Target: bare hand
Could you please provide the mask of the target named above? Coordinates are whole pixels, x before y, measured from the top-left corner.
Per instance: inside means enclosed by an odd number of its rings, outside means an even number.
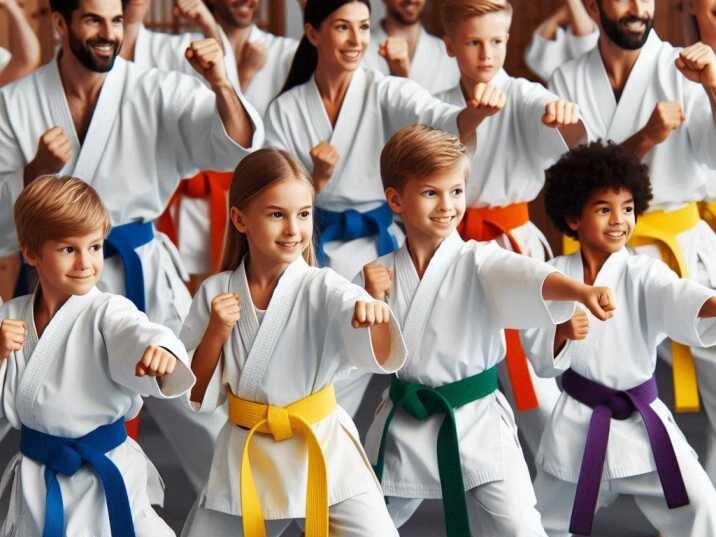
[[[234,293],[223,293],[215,296],[211,303],[211,311],[209,324],[217,328],[230,332],[240,319],[240,299],[238,294]]]
[[[36,154],[29,166],[33,169],[34,175],[33,179],[42,175],[53,174],[59,172],[72,157],[72,145],[61,127],[52,127],[43,133],[40,137]]]
[[[240,57],[238,60],[238,67],[239,71],[246,72],[255,73],[261,70],[265,66],[267,59],[267,51],[265,47],[259,43],[247,41],[242,48]]]
[[[183,19],[197,25],[205,31],[215,28],[216,22],[212,14],[202,0],[176,0],[173,10],[174,15],[179,19]]]
[[[486,84],[481,82],[476,85],[473,92],[473,97],[467,100],[467,107],[472,110],[480,116],[480,121],[501,111],[506,104],[507,96],[505,92],[496,86],[490,84]]]
[[[557,326],[557,330],[565,339],[574,340],[582,340],[586,338],[589,332],[589,320],[587,314],[582,309],[578,309],[568,321]]]
[[[310,153],[313,163],[313,172],[312,176],[314,180],[314,185],[317,192],[321,192],[332,177],[340,157],[336,149],[328,141],[323,141],[311,149]]]
[[[643,130],[644,135],[656,145],[666,140],[672,131],[680,127],[685,122],[685,116],[680,103],[675,102],[663,101],[657,103],[649,120]]]
[[[387,324],[390,320],[390,310],[385,302],[371,302],[357,301],[355,305],[354,314],[352,321],[353,329],[372,327],[378,325]]]
[[[228,83],[224,63],[224,56],[221,46],[216,39],[208,38],[191,42],[185,53],[186,58],[195,70],[200,73],[205,80],[209,83],[211,87],[216,87]]]
[[[716,88],[716,56],[713,49],[709,46],[701,42],[682,49],[679,56],[675,61],[676,66],[687,79],[700,84],[707,88]]]
[[[390,74],[394,76],[409,77],[410,69],[409,49],[407,39],[400,37],[389,37],[379,45],[378,51],[379,55],[385,59],[389,67]]]
[[[611,289],[607,287],[601,287],[585,286],[585,290],[580,300],[581,303],[587,307],[592,314],[600,320],[605,321],[611,318],[616,307],[614,297]]]
[[[22,321],[7,319],[0,320],[0,360],[5,359],[13,352],[21,350],[26,338],[27,331],[25,323]]]
[[[392,288],[393,272],[380,263],[375,262],[365,265],[363,270],[364,274],[365,288],[367,292],[377,300],[384,301],[389,294]]]
[[[172,353],[163,348],[149,345],[145,350],[142,357],[135,367],[135,376],[140,377],[146,376],[159,377],[170,374],[175,370],[177,359]]]
[[[542,119],[543,124],[552,128],[561,128],[567,126],[576,124],[580,121],[579,116],[578,106],[574,103],[565,100],[560,99],[547,104],[545,108],[545,112]]]

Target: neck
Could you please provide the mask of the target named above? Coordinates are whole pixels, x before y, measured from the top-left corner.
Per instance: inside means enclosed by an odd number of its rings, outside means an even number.
[[[390,15],[387,15],[381,22],[381,26],[388,35],[392,37],[402,37],[407,40],[412,49],[414,44],[417,43],[421,29],[421,22],[419,20],[414,23],[406,25],[401,22]]]
[[[437,239],[433,237],[422,237],[415,233],[411,233],[408,229],[406,242],[409,254],[420,279],[422,278],[432,258],[444,239]]]
[[[599,40],[599,50],[612,88],[619,93],[623,89],[636,62],[642,49],[632,50],[625,50],[610,41],[602,30]]]
[[[252,255],[248,257],[246,264],[246,273],[249,286],[254,304],[261,309],[266,309],[271,296],[277,284],[280,277],[289,265],[289,263],[277,263],[273,260],[263,259],[259,256]]]
[[[62,54],[59,59],[59,70],[64,90],[67,96],[76,97],[84,101],[88,101],[93,102],[98,96],[107,73],[99,73],[89,70],[81,64],[67,48],[63,48]]]
[[[219,25],[225,34],[234,51],[240,51],[245,43],[247,42],[252,30],[253,25],[241,28],[242,27],[230,26],[223,21],[219,21]]]
[[[35,305],[35,315],[48,320],[52,318],[62,306],[70,297],[72,295],[55,293],[46,286],[39,285]]]
[[[336,103],[341,103],[345,97],[354,73],[353,71],[347,71],[342,69],[338,70],[327,67],[319,61],[318,65],[315,72],[315,79],[321,97],[325,100]]]
[[[584,283],[588,285],[593,285],[599,272],[608,258],[609,258],[612,253],[596,250],[582,243],[580,249],[583,265]]]

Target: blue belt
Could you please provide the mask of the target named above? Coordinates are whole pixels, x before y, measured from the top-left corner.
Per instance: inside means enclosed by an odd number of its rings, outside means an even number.
[[[361,212],[351,209],[341,212],[334,212],[316,208],[319,236],[317,252],[318,260],[321,266],[327,265],[327,257],[324,250],[325,243],[332,241],[349,241],[364,237],[377,236],[377,242],[378,256],[382,256],[394,251],[398,246],[393,236],[389,233],[389,229],[393,222],[393,214],[386,202],[374,209],[366,212]]]
[[[86,464],[90,466],[98,476],[104,488],[112,537],[135,537],[131,508],[123,478],[117,467],[105,454],[123,443],[127,437],[126,429],[122,419],[112,424],[99,427],[85,436],[74,439],[59,437],[36,431],[24,426],[21,431],[20,451],[25,456],[45,466],[46,502],[44,527],[42,537],[63,537],[65,533],[63,500],[57,474],[72,476]]]
[[[154,239],[154,232],[153,223],[133,222],[114,227],[105,241],[104,250],[104,257],[107,258],[116,255],[120,256],[124,271],[125,296],[132,301],[140,311],[145,312],[145,295],[143,271],[141,260],[134,249],[150,242]]]

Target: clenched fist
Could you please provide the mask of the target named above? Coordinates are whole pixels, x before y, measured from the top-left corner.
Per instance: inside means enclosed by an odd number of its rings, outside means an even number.
[[[176,0],[173,10],[174,15],[178,18],[186,20],[199,26],[203,31],[212,30],[216,24],[214,17],[202,0]]]
[[[600,320],[605,321],[611,318],[616,307],[614,297],[610,288],[606,287],[585,286],[585,289],[579,301],[590,310],[591,313]]]
[[[233,328],[240,318],[240,299],[238,294],[234,293],[223,293],[215,296],[211,303],[211,311],[209,323],[216,328],[220,328],[226,332],[230,332]]]
[[[578,106],[574,103],[565,100],[560,99],[547,104],[545,108],[545,112],[542,119],[543,124],[552,128],[561,128],[567,126],[576,124],[580,121],[579,116]]]
[[[373,302],[357,301],[355,305],[354,314],[352,321],[353,328],[363,328],[372,327],[378,325],[387,324],[390,320],[390,310],[385,302]]]
[[[699,42],[683,49],[675,61],[676,66],[686,78],[694,82],[701,84],[706,88],[716,89],[716,56],[713,49],[709,45]]]
[[[19,351],[24,344],[27,332],[25,323],[22,321],[8,319],[0,320],[0,360],[6,359],[12,352]]]
[[[200,73],[213,89],[214,88],[228,83],[224,63],[224,57],[222,48],[216,39],[208,38],[191,42],[185,53],[186,58],[195,70]]]
[[[393,272],[381,264],[376,262],[365,265],[363,270],[364,274],[365,288],[367,292],[377,300],[384,301],[389,294],[392,288]]]
[[[148,376],[157,377],[161,377],[165,375],[170,374],[175,370],[177,360],[175,356],[164,348],[150,345],[145,350],[142,357],[135,367],[135,375],[138,377]]]
[[[252,75],[259,71],[265,66],[267,59],[267,51],[265,47],[259,43],[247,41],[242,48],[240,57],[238,59],[238,68],[241,73],[248,73]]]
[[[332,177],[340,157],[336,149],[328,141],[323,141],[311,149],[310,154],[313,164],[313,171],[312,176],[314,181],[314,185],[317,192],[321,192]]]
[[[685,122],[685,115],[679,102],[673,102],[663,101],[657,103],[649,120],[643,130],[644,135],[654,144],[658,144],[666,140],[672,131],[680,127]]]
[[[467,99],[467,106],[480,116],[480,121],[501,111],[506,104],[507,96],[505,92],[499,87],[481,82],[476,85],[472,94],[472,98]]]
[[[571,340],[582,340],[586,338],[589,332],[589,320],[587,314],[582,309],[578,309],[571,318],[571,319],[557,326],[557,330],[562,337]]]
[[[407,39],[400,37],[389,37],[379,45],[378,51],[379,55],[385,59],[389,67],[390,74],[394,76],[409,77],[410,69],[409,49]]]
[[[43,133],[39,139],[36,155],[26,168],[25,183],[27,184],[39,176],[58,173],[72,158],[72,144],[61,127],[52,127]]]

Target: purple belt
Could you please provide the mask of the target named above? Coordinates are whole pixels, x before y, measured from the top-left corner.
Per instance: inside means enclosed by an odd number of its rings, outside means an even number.
[[[590,380],[569,369],[562,375],[563,390],[573,398],[594,410],[591,418],[574,501],[570,525],[570,532],[581,535],[590,535],[599,492],[609,435],[611,419],[626,420],[636,409],[642,417],[649,439],[657,470],[668,507],[672,509],[689,504],[689,500],[673,447],[667,431],[661,419],[650,406],[651,402],[657,399],[659,393],[654,377],[638,386],[624,391],[615,390]]]

